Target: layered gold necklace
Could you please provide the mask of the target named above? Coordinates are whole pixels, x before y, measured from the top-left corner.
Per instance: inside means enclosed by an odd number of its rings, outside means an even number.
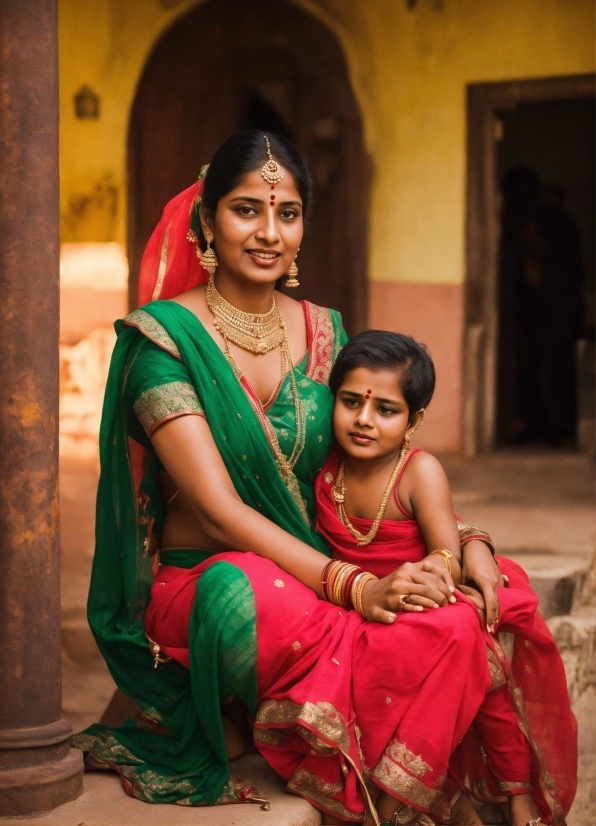
[[[383,495],[379,509],[367,534],[362,534],[351,522],[345,511],[345,498],[346,494],[345,479],[345,456],[341,461],[338,471],[336,482],[332,489],[332,494],[336,504],[336,512],[339,519],[357,541],[357,546],[365,546],[372,542],[377,533],[392,491],[408,451],[408,445],[404,444],[401,449],[400,454]]]
[[[259,354],[266,354],[281,344],[281,368],[282,378],[289,371],[296,417],[296,436],[293,448],[289,458],[284,455],[276,438],[270,442],[275,459],[283,479],[288,486],[292,482],[293,470],[304,448],[306,440],[306,419],[303,405],[299,395],[284,322],[273,296],[271,309],[265,314],[247,313],[233,306],[217,291],[212,274],[207,284],[206,293],[206,303],[214,318],[214,325],[224,340],[225,354],[239,380],[243,374],[230,348],[230,341],[248,352]]]
[[[243,349],[256,354],[265,354],[274,349],[284,341],[285,335],[285,326],[273,296],[271,309],[266,313],[261,314],[247,313],[238,309],[228,302],[218,291],[215,286],[213,276],[208,281],[206,292],[206,303],[214,317],[214,325],[225,339],[233,342]]]

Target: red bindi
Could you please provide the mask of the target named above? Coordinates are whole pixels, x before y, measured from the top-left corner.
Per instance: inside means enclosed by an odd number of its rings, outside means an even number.
[[[365,399],[369,399],[371,395],[372,391],[372,390],[368,389],[365,396]]]

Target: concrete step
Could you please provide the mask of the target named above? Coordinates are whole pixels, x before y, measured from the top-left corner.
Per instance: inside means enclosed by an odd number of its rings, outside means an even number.
[[[91,772],[84,776],[84,793],[80,798],[49,813],[34,817],[8,818],[0,820],[3,826],[100,826],[320,826],[321,818],[319,812],[303,799],[284,791],[282,783],[260,756],[252,755],[233,762],[232,772],[238,776],[252,781],[262,796],[271,801],[271,809],[263,812],[258,804],[243,804],[214,807],[187,807],[171,805],[151,805],[131,798],[126,795],[116,774],[112,772]]]

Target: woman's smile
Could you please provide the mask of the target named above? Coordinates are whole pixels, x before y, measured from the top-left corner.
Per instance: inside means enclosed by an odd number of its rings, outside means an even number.
[[[247,252],[258,266],[267,267],[274,266],[281,254],[280,252],[272,251],[267,251],[259,249],[249,249]]]

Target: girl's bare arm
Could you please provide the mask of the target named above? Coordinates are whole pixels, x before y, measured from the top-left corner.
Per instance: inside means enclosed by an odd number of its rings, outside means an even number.
[[[422,531],[429,554],[436,549],[447,549],[452,555],[451,563],[453,580],[457,583],[461,578],[461,549],[458,531],[453,509],[450,487],[444,470],[439,461],[429,453],[422,452],[415,455],[410,462],[404,476],[400,490],[401,494],[408,504]],[[440,555],[434,555],[431,561],[444,567],[444,563]]]

